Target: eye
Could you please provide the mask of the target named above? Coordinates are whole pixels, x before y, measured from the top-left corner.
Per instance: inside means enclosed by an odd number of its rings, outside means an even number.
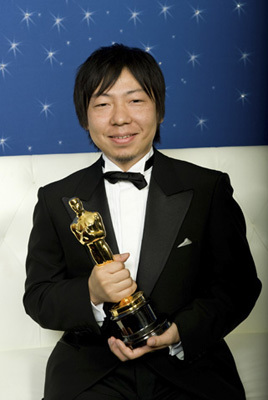
[[[108,105],[108,103],[98,103],[100,104],[96,104],[95,107],[100,108],[102,108]]]
[[[140,103],[144,101],[141,99],[134,99],[133,98],[132,103]]]

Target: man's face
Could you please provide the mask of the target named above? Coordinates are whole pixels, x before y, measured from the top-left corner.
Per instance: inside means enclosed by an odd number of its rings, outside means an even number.
[[[118,79],[112,87],[99,96],[95,95],[99,88],[94,92],[90,100],[87,114],[88,118],[88,128],[91,137],[96,146],[111,160],[121,168],[126,171],[139,160],[148,152],[152,145],[158,123],[155,102],[148,96],[134,77],[127,68],[124,68]]]

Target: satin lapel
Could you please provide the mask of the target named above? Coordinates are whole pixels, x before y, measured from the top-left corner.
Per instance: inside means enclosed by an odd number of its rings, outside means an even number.
[[[159,178],[156,182],[155,174],[152,175],[147,205],[146,215],[143,238],[138,272],[137,281],[139,289],[144,291],[145,295],[149,296],[165,265],[184,219],[190,205],[193,194],[192,190],[186,190],[182,188],[174,176],[174,171],[166,165],[166,171],[172,173],[169,176],[169,184],[172,189],[172,194],[168,193],[167,183],[167,179],[162,179],[158,173],[158,167],[163,163],[160,163],[156,169],[156,175]],[[175,186],[172,186],[172,179]]]

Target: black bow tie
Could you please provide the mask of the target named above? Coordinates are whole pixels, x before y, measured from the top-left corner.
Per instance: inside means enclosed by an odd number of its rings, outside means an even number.
[[[103,177],[109,181],[110,183],[114,184],[121,180],[129,181],[133,183],[135,187],[136,187],[140,190],[147,186],[147,182],[145,179],[144,175],[140,173],[131,172],[111,171],[112,172],[107,172],[103,174]],[[154,156],[151,156],[147,161],[145,164],[145,170],[149,169],[153,164],[153,162]]]
[[[111,172],[107,172],[103,174],[103,177],[109,181],[110,183],[114,184],[121,180],[129,181],[133,183],[135,187],[136,187],[140,190],[147,186],[147,183],[145,179],[143,174],[139,173],[130,172],[112,171]]]

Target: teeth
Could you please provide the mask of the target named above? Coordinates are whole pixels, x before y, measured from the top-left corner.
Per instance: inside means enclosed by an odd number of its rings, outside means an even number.
[[[114,136],[115,139],[125,139],[130,137],[133,135],[127,135],[123,136]]]

